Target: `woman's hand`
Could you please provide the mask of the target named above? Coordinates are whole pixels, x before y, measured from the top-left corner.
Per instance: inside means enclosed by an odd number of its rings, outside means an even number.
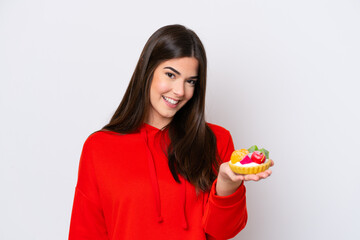
[[[230,195],[235,192],[240,185],[241,185],[242,181],[258,181],[262,179],[264,179],[270,176],[272,172],[269,168],[263,172],[262,172],[255,174],[250,174],[246,175],[234,173],[230,168],[228,162],[225,162],[220,165],[218,177],[216,187],[216,194],[220,196],[225,196]],[[269,166],[273,166],[274,164],[273,160],[269,159],[271,160],[271,165]]]

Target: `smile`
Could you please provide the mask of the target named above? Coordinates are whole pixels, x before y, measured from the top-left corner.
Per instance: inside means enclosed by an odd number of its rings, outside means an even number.
[[[179,100],[175,100],[164,96],[162,96],[165,101],[173,105],[175,105],[179,103]]]

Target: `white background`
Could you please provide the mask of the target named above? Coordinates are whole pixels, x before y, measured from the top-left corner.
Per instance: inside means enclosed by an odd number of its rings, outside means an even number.
[[[255,144],[267,148],[275,162],[272,177],[263,181],[246,183],[249,217],[248,225],[235,239],[255,240],[260,239],[359,239],[360,193],[359,175],[360,163],[360,115],[359,111],[360,93],[360,2],[355,0],[313,0],[291,1],[282,0],[202,1],[187,0],[177,1],[99,1],[77,0],[50,1],[0,0],[0,239],[54,240],[67,238],[79,158],[83,144],[88,135],[106,124],[119,104],[144,44],[153,32],[167,24],[180,23],[194,30],[202,39],[208,54],[207,120],[223,126],[231,131],[237,149]]]

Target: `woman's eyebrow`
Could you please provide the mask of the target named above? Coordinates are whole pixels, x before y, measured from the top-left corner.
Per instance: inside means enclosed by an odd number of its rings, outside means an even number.
[[[170,69],[171,70],[180,76],[181,76],[181,73],[175,69],[171,67],[164,67],[164,69]],[[198,79],[198,76],[193,76],[188,79],[196,79],[194,78]]]
[[[164,69],[169,69],[176,73],[177,74],[181,76],[181,73],[179,72],[175,69],[171,67],[164,67]]]

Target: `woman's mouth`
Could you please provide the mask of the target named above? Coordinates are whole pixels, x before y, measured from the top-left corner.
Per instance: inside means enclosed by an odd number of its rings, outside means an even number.
[[[174,99],[163,96],[162,97],[165,101],[170,107],[176,107],[176,106],[179,102],[181,100],[174,100]]]

